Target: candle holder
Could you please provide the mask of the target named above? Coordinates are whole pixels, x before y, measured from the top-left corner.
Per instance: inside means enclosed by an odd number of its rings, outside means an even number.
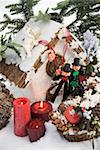
[[[43,121],[40,119],[37,118],[33,120],[28,123],[26,127],[28,135],[29,135],[29,138],[30,142],[34,142],[38,140],[45,135],[46,127],[45,129],[44,121]]]
[[[45,101],[40,101],[33,103],[31,106],[31,112],[32,118],[40,118],[44,120],[45,121],[49,121],[49,114],[52,110],[52,106],[49,102]]]
[[[30,121],[30,103],[29,99],[25,98],[16,98],[18,99],[14,100],[13,104],[14,108],[14,131],[15,135],[22,137],[27,135],[26,128],[27,123]]]

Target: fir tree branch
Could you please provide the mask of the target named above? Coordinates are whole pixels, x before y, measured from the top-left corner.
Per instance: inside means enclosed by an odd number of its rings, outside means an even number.
[[[100,17],[99,13],[100,7],[100,0],[83,0],[85,1],[81,0],[66,0],[58,3],[56,8],[53,8],[53,10],[58,10],[60,11],[59,16],[60,17],[62,18],[66,16],[70,16],[70,15],[75,13],[76,11],[76,20],[75,20],[68,26],[71,28],[73,28],[73,29],[70,30],[72,30],[76,33],[80,32],[82,34],[88,29],[93,29],[96,34],[97,29],[98,30],[100,30],[100,20],[99,15]],[[77,27],[74,25],[77,23],[78,23],[81,22]],[[58,21],[61,22],[55,18],[54,19],[56,21]],[[96,13],[97,13],[97,16],[93,14]],[[73,27],[74,26],[75,26],[74,28]],[[87,19],[84,19],[85,18]]]

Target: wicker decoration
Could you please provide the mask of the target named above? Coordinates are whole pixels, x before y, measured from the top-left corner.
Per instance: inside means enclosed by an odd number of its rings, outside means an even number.
[[[15,85],[21,88],[24,88],[26,85],[25,81],[26,77],[26,73],[22,71],[21,71],[19,67],[13,64],[8,65],[8,64],[5,63],[5,60],[4,60],[0,62],[0,73],[6,76],[6,79],[7,77],[10,81],[15,83]]]
[[[62,56],[61,56],[57,54],[56,53],[56,58],[57,62],[54,61],[50,62],[48,60],[46,67],[46,71],[49,76],[54,77],[54,76],[56,69],[58,69],[60,64],[62,63]]]
[[[67,140],[71,142],[78,142],[88,140],[99,137],[100,135],[100,123],[99,125],[100,117],[100,103],[96,105],[92,110],[91,108],[93,117],[89,120],[84,117],[83,117],[79,123],[75,125],[76,124],[72,124],[67,121],[64,116],[63,113],[66,109],[66,105],[63,103],[62,102],[59,106],[57,111],[53,112],[50,114],[50,118],[52,122],[57,128],[57,129],[61,136],[62,136]],[[73,129],[74,132],[71,134],[69,134],[69,130],[72,129]],[[95,118],[98,118],[98,124],[95,120]],[[94,118],[94,122],[93,120]]]
[[[14,98],[13,99],[13,95],[10,94],[9,90],[5,88],[5,85],[0,82],[0,129],[1,129],[6,126],[9,121],[9,119],[11,116],[12,103]]]

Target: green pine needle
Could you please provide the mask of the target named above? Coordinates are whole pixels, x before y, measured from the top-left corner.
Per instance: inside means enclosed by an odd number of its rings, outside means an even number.
[[[51,15],[46,12],[48,12],[48,8],[45,13],[42,13],[42,11],[39,11],[39,14],[35,17],[35,21],[44,20],[42,21],[47,22],[51,19]]]

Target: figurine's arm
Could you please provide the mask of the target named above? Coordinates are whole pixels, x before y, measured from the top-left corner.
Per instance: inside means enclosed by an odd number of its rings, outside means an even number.
[[[53,78],[54,82],[55,80],[59,80],[61,77],[61,75],[57,76],[55,75]]]
[[[61,74],[61,68],[57,69],[53,78],[53,80],[58,80],[62,77]]]

